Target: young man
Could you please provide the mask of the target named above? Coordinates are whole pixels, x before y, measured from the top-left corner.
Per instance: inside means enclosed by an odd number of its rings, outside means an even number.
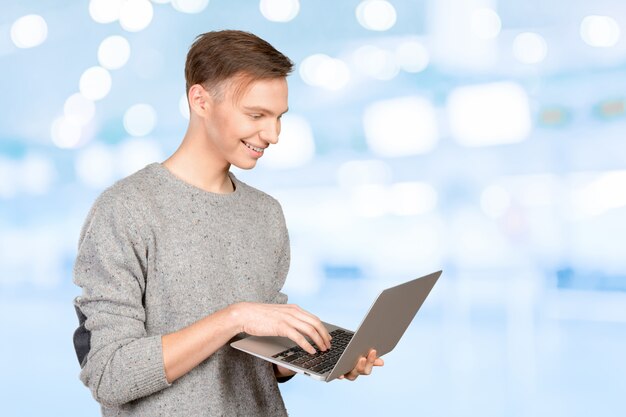
[[[223,31],[199,35],[188,53],[185,71],[191,120],[181,145],[166,162],[152,164],[108,188],[95,202],[82,229],[74,272],[75,282],[84,291],[74,302],[81,323],[73,339],[82,370],[80,377],[102,406],[103,416],[283,416],[287,414],[276,382],[289,379],[293,372],[228,347],[229,341],[240,333],[287,336],[313,354],[314,350],[307,336],[323,351],[331,345],[330,335],[318,318],[295,305],[284,305],[287,297],[281,293],[290,262],[289,239],[281,207],[275,199],[239,181],[229,170],[231,165],[250,170],[269,146],[278,143],[281,117],[288,109],[286,76],[292,71],[292,62],[266,42],[247,32]],[[345,378],[352,380],[384,364],[373,350]]]

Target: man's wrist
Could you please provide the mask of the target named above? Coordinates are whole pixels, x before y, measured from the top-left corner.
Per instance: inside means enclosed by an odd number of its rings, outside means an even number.
[[[230,304],[226,309],[230,323],[233,325],[232,329],[235,335],[244,332],[244,326],[242,316],[242,307],[244,303],[240,303]]]

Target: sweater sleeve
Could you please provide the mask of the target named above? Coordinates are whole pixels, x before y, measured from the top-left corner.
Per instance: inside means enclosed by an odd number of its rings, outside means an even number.
[[[290,240],[282,208],[278,204],[278,215],[281,238],[281,242],[282,242],[278,256],[277,271],[277,279],[284,285],[290,266]],[[288,296],[282,292],[278,292],[275,301],[276,304],[285,304],[288,300]],[[292,379],[296,375],[292,375],[284,377],[276,377],[278,383],[284,383]],[[274,373],[277,374],[277,369],[275,364],[273,364]]]
[[[277,217],[279,230],[281,238],[281,244],[277,259],[277,274],[276,279],[280,282],[280,286],[282,287],[287,277],[290,266],[290,240],[283,212],[280,204],[276,202],[278,209]],[[286,304],[288,300],[288,296],[282,292],[278,292],[273,303],[278,304]]]
[[[94,398],[104,406],[118,406],[161,390],[169,386],[165,374],[160,335],[147,335],[145,324],[146,316],[142,301],[145,288],[145,278],[147,262],[147,246],[140,236],[129,212],[119,197],[114,197],[105,193],[95,203],[87,218],[82,230],[74,270],[74,282],[82,288],[82,295],[76,298],[75,304],[81,323],[74,336],[75,346],[81,366],[80,380],[92,391]],[[76,340],[83,341],[80,345],[76,344]]]

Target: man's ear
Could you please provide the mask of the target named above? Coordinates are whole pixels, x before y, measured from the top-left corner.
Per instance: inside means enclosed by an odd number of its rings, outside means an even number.
[[[188,100],[190,108],[190,112],[195,113],[203,117],[206,113],[206,112],[212,104],[212,100],[209,92],[205,90],[203,86],[199,84],[194,84],[196,85],[191,86],[188,93]]]

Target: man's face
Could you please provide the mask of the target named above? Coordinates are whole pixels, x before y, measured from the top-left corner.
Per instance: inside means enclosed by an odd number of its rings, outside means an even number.
[[[208,116],[204,121],[208,139],[217,156],[225,162],[243,169],[250,169],[254,167],[266,148],[271,144],[277,143],[281,125],[280,118],[288,109],[288,89],[286,79],[282,78],[263,79],[254,82],[238,97],[233,97],[238,83],[228,83],[224,88],[223,99],[216,101],[212,101]]]

